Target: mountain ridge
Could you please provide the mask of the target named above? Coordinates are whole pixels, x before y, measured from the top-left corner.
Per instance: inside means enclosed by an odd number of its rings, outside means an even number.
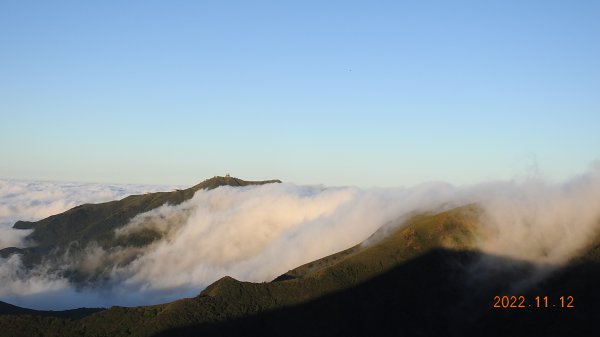
[[[12,228],[34,230],[25,239],[35,243],[32,247],[22,248],[8,247],[0,250],[0,256],[5,257],[15,253],[22,255],[23,262],[28,268],[40,262],[51,253],[57,256],[63,253],[68,249],[74,249],[84,247],[93,240],[105,248],[115,244],[130,245],[134,246],[146,244],[158,238],[151,233],[143,233],[127,241],[114,241],[114,230],[125,225],[136,215],[150,211],[166,204],[177,205],[192,198],[197,191],[214,189],[223,186],[231,186],[238,187],[276,183],[281,183],[281,180],[248,181],[228,176],[216,176],[186,189],[167,192],[159,192],[128,196],[123,199],[95,204],[87,204],[79,205],[66,211],[35,222],[17,221]],[[77,246],[73,247],[72,242],[76,242]]]
[[[209,324],[237,319],[270,311],[301,305],[331,294],[349,289],[387,272],[402,264],[439,247],[458,250],[474,246],[477,229],[474,225],[478,216],[478,209],[473,204],[439,213],[408,218],[406,227],[401,224],[391,230],[387,236],[376,242],[365,245],[357,245],[339,253],[337,259],[332,259],[336,254],[320,259],[294,269],[286,274],[287,278],[278,277],[271,282],[261,283],[243,282],[227,276],[215,281],[194,298],[183,299],[160,305],[141,307],[115,307],[92,314],[71,325],[74,331],[83,325],[94,328],[100,335],[111,336],[124,336],[131,333],[131,327],[142,322],[145,331],[140,331],[140,336],[148,336],[161,331],[171,326],[185,326],[190,323],[199,324]]]
[[[559,336],[575,330],[574,336],[592,336],[594,329],[586,324],[597,316],[600,291],[595,285],[600,283],[600,237],[590,240],[590,244],[566,265],[554,267],[539,277],[540,267],[532,263],[483,253],[477,244],[489,234],[481,224],[483,211],[478,205],[469,204],[448,210],[416,214],[385,225],[360,244],[296,267],[268,282],[259,283],[245,282],[226,276],[212,283],[196,296],[158,305],[133,307],[114,307],[104,310],[72,311],[71,316],[61,312],[38,312],[0,303],[0,336],[194,336],[199,335],[240,336],[326,336],[335,335],[362,336],[375,334],[382,336],[412,335],[433,336],[441,335],[456,336],[480,335],[483,330],[487,336],[530,336],[534,335]],[[526,297],[529,306],[523,309],[493,308],[495,296],[512,296]],[[573,309],[555,307],[559,297],[574,297],[576,305]],[[535,307],[535,296],[548,296],[555,305],[545,308]]]

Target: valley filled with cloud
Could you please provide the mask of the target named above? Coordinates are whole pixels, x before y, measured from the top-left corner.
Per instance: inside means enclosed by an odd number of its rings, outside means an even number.
[[[223,186],[210,190],[198,190],[192,198],[177,205],[164,205],[131,218],[127,224],[113,231],[114,241],[149,232],[157,238],[142,246],[113,245],[103,246],[94,242],[66,251],[57,257],[43,261],[32,268],[25,268],[18,253],[0,259],[0,300],[26,307],[40,309],[67,309],[79,307],[100,307],[156,304],[196,295],[208,285],[224,276],[230,276],[242,281],[267,282],[295,267],[348,248],[374,235],[363,244],[367,245],[384,237],[386,232],[404,224],[414,214],[440,211],[474,203],[482,209],[481,219],[484,229],[476,245],[486,253],[550,266],[562,264],[597,236],[599,228],[600,207],[592,201],[600,199],[600,166],[594,164],[588,172],[560,183],[551,183],[534,177],[511,181],[495,181],[463,186],[454,186],[444,183],[428,183],[412,187],[373,188],[310,186],[287,183],[240,187]],[[32,231],[11,229],[16,220],[36,221],[85,203],[97,203],[121,199],[131,194],[173,190],[170,186],[115,185],[16,181],[2,180],[0,184],[1,248],[12,247],[22,248],[36,245],[26,237]],[[67,276],[74,271],[87,277],[84,282],[75,282]]]

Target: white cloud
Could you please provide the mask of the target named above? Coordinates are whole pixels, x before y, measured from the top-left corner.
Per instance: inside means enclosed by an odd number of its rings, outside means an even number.
[[[19,220],[26,220],[35,221],[67,210],[75,206],[85,203],[97,203],[120,199],[132,194],[140,194],[147,192],[168,191],[175,187],[152,185],[119,185],[83,183],[7,180],[0,179],[0,223],[13,222]]]
[[[6,247],[27,245],[22,240],[30,231],[13,230],[12,226],[17,220],[36,221],[63,212],[78,205],[86,203],[97,203],[120,199],[132,194],[141,194],[145,192],[167,191],[173,188],[168,186],[138,185],[120,185],[34,181],[0,180],[0,249]]]
[[[48,289],[46,298],[40,290],[33,295],[24,288],[28,281],[34,290],[38,278],[43,274],[17,273],[16,262],[0,263],[0,279],[15,283],[0,290],[1,299],[19,298],[19,303],[31,307],[46,307],[52,294],[69,294],[70,301],[64,302],[66,306],[55,304],[51,308],[75,307],[92,303],[99,305],[138,305],[162,302],[196,294],[204,287],[225,275],[248,281],[268,281],[294,267],[349,247],[362,241],[384,224],[402,219],[415,211],[437,210],[477,202],[486,210],[484,224],[489,235],[481,244],[481,249],[490,253],[541,263],[562,263],[584,246],[597,231],[600,212],[600,166],[596,165],[589,173],[561,184],[551,184],[537,179],[503,182],[491,182],[468,186],[456,187],[442,183],[427,184],[411,188],[390,188],[364,189],[345,187],[299,186],[292,184],[273,184],[240,188],[226,187],[197,192],[193,198],[177,206],[163,206],[134,218],[127,226],[117,230],[116,235],[125,236],[147,229],[162,233],[165,237],[144,248],[123,248],[106,251],[96,245],[88,247],[84,258],[65,260],[64,265],[90,271],[101,270],[111,278],[107,288],[77,292],[62,280],[50,279],[60,287]]]

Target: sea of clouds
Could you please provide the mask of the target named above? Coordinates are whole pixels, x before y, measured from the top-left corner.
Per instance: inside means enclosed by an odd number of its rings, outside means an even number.
[[[50,266],[40,266],[34,270],[24,270],[18,255],[0,260],[0,300],[27,307],[42,309],[61,309],[85,306],[140,305],[159,303],[197,294],[209,284],[226,275],[242,280],[258,282],[269,281],[295,267],[360,243],[381,227],[401,224],[412,212],[441,210],[476,202],[485,210],[483,221],[489,234],[481,244],[481,250],[494,254],[543,264],[559,264],[565,262],[593,239],[599,230],[600,208],[600,165],[593,165],[589,172],[560,183],[550,183],[537,178],[489,182],[466,186],[454,186],[444,183],[430,183],[408,188],[374,188],[303,186],[287,183],[242,187],[228,187],[198,191],[191,199],[177,206],[166,205],[135,217],[126,226],[116,230],[115,236],[128,236],[147,229],[163,234],[161,239],[143,248],[123,248],[106,250],[96,245],[87,246],[83,258],[64,258],[64,267],[103,273],[110,281],[100,287],[78,289],[58,274],[48,272]],[[161,189],[157,187],[130,185],[126,186],[37,182],[0,181],[0,215],[4,225],[0,247],[32,244],[23,239],[25,235],[6,226],[17,219],[36,220],[85,202],[99,202]]]
[[[168,191],[176,187],[175,186],[116,184],[75,183],[67,182],[31,181],[0,179],[0,248],[15,246],[20,247],[27,245],[22,239],[30,232],[11,229],[13,225],[17,220],[32,221],[37,221],[85,203],[98,203],[121,199],[129,195],[149,192]]]

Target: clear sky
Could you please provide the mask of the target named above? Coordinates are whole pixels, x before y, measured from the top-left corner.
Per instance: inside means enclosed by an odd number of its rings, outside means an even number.
[[[90,1],[0,1],[0,177],[4,178],[190,185],[214,175],[230,174],[247,179],[277,178],[297,183],[372,186],[410,185],[433,180],[461,184],[490,179],[509,179],[537,168],[550,179],[559,179],[586,171],[590,163],[600,158],[600,1]]]

